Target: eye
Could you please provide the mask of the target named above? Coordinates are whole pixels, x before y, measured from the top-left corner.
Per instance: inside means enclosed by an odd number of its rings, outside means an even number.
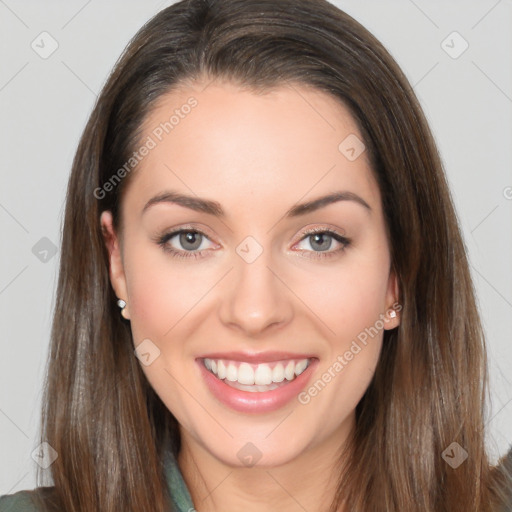
[[[205,245],[206,240],[211,242],[208,237],[202,232],[194,228],[189,228],[183,227],[181,228],[164,234],[156,239],[157,244],[161,246],[164,251],[177,258],[201,258],[208,249]],[[346,249],[351,243],[349,239],[333,230],[324,228],[315,228],[306,232],[297,245],[303,251],[312,254],[306,257],[319,258],[333,257],[338,255]],[[341,245],[336,250],[329,250],[336,244]],[[306,247],[300,247],[301,244],[306,245]]]
[[[169,253],[174,257],[183,258],[194,258],[201,257],[203,252],[208,248],[204,246],[204,242],[210,239],[203,233],[196,229],[186,229],[182,228],[165,234],[158,239],[157,243],[162,246],[163,250]]]
[[[322,258],[335,256],[342,252],[350,245],[351,241],[344,236],[332,230],[323,228],[315,228],[306,232],[304,237],[301,240],[298,245],[302,244],[306,244],[306,252],[314,253],[313,258]],[[329,250],[336,244],[340,245],[339,249]],[[304,250],[304,247],[298,247]],[[311,249],[311,250],[307,248],[308,245]]]

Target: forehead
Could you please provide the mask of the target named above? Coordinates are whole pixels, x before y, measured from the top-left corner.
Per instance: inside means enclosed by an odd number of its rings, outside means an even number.
[[[153,195],[170,189],[212,198],[224,204],[249,210],[281,201],[288,206],[298,201],[343,188],[366,196],[367,200],[379,203],[378,191],[357,124],[346,107],[332,96],[311,87],[288,84],[261,93],[227,82],[190,83],[162,96],[144,121],[139,145],[148,147],[137,166],[124,200],[136,207],[143,207],[143,202]]]

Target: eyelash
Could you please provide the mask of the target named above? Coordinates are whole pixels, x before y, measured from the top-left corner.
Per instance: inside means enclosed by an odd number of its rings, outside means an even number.
[[[200,231],[194,228],[181,228],[165,234],[157,238],[156,243],[161,246],[165,253],[169,253],[172,257],[185,259],[190,258],[196,259],[202,257],[207,250],[197,251],[180,251],[172,248],[166,243],[175,236],[184,233],[192,233],[199,234],[205,238],[209,239],[207,235]],[[317,234],[327,234],[343,246],[333,251],[305,251],[314,253],[316,256],[308,256],[314,259],[321,259],[335,257],[344,251],[351,244],[351,240],[333,230],[322,228],[314,228],[305,232],[302,238],[296,243],[299,243],[311,236]]]

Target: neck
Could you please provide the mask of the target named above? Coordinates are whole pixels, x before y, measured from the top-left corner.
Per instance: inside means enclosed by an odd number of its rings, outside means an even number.
[[[308,448],[286,463],[278,466],[235,467],[224,463],[196,442],[185,429],[181,429],[182,442],[177,461],[197,512],[262,512],[295,512],[307,510],[309,512],[324,512],[330,508],[335,496],[340,472],[339,461],[339,451],[344,444],[349,430],[345,423],[343,435],[339,430],[320,443]]]

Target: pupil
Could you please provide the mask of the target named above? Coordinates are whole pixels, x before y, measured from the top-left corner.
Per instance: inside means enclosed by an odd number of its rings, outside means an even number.
[[[180,236],[180,242],[184,248],[187,248],[191,250],[197,249],[200,245],[201,241],[200,236],[200,234],[195,232],[185,232],[187,233],[182,233]],[[192,244],[192,247],[186,245],[188,244]]]
[[[314,249],[314,244],[317,244],[318,241],[319,249],[321,251],[326,250],[330,248],[330,236],[325,234],[317,234],[313,235],[313,243],[312,245]],[[326,237],[325,239],[323,238]]]

